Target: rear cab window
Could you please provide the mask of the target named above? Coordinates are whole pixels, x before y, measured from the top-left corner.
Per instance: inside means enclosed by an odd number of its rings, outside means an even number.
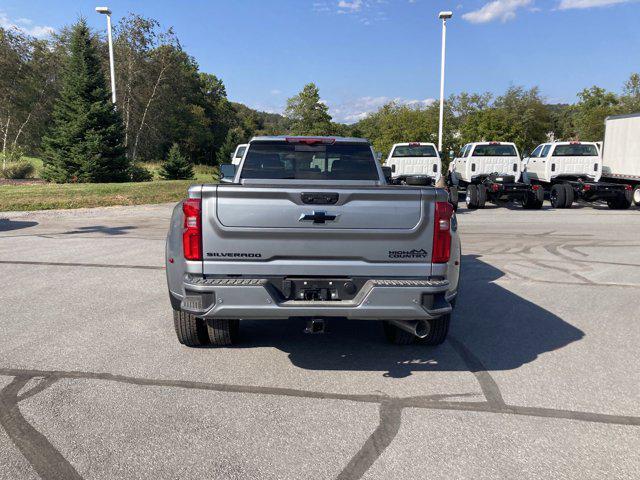
[[[564,156],[572,157],[570,156],[598,156],[598,152],[596,146],[592,144],[568,144],[566,145],[556,145],[556,146],[551,156],[557,157]]]
[[[431,145],[408,145],[404,146],[398,146],[393,150],[392,155],[393,158],[414,157],[436,157],[438,156],[435,148]]]
[[[240,179],[287,179],[310,180],[379,180],[379,175],[376,166],[376,161],[369,145],[365,143],[336,143],[328,144],[280,141],[259,141],[250,143],[240,174]]]
[[[477,157],[513,157],[517,156],[516,148],[512,145],[494,144],[487,144],[485,145],[476,145],[474,150],[472,156]]]

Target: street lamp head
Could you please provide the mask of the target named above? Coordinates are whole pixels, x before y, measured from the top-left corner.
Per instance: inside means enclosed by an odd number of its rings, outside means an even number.
[[[102,14],[111,15],[112,12],[111,11],[108,7],[102,6],[104,7],[96,7],[95,10],[97,13]]]
[[[439,14],[439,18],[443,20],[449,19],[452,18],[453,14],[453,12],[451,11],[441,11]]]

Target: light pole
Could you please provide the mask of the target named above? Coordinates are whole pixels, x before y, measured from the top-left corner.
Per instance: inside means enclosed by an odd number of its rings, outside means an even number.
[[[444,90],[445,68],[445,57],[446,35],[446,20],[452,18],[453,14],[451,11],[443,11],[439,13],[439,18],[442,19],[442,29],[441,72],[440,95],[439,123],[438,144],[438,151],[442,153],[443,124],[444,100]]]
[[[115,106],[116,102],[116,95],[115,72],[114,60],[113,45],[112,37],[111,16],[111,10],[107,7],[96,7],[95,10],[97,13],[107,15],[107,22],[108,44],[109,50],[110,72],[110,76],[112,95],[112,101]]]

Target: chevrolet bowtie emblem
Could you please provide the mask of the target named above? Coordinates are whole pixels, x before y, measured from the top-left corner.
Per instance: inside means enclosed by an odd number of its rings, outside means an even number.
[[[336,220],[339,215],[337,214],[331,214],[324,211],[314,211],[310,214],[301,214],[298,221],[313,221],[314,224],[323,224],[328,221],[332,221]]]

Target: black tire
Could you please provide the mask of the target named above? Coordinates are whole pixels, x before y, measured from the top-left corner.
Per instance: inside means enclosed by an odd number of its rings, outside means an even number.
[[[629,196],[625,191],[616,198],[612,200],[607,201],[607,204],[610,209],[624,210],[629,208],[632,202]]]
[[[409,345],[414,343],[418,337],[406,331],[401,329],[390,323],[384,320],[383,327],[385,336],[389,343],[397,345]]]
[[[430,327],[429,334],[424,338],[417,338],[416,343],[421,345],[434,346],[442,344],[445,340],[448,334],[451,318],[451,314],[448,314],[429,321]]]
[[[487,189],[485,185],[481,184],[477,186],[478,196],[478,208],[484,208],[487,200]]]
[[[569,184],[564,184],[565,194],[565,203],[564,208],[571,208],[573,204],[575,197],[574,191],[572,186]]]
[[[209,344],[209,339],[204,320],[193,315],[174,309],[173,312],[174,322],[174,326],[179,342],[184,345],[190,347],[194,347],[203,346]]]
[[[541,187],[543,186],[538,186],[540,187],[536,190],[534,190],[535,197],[538,202],[539,202],[541,206],[544,202],[545,197],[545,193],[544,188]]]
[[[566,200],[566,191],[563,184],[556,184],[552,186],[550,194],[550,201],[553,208],[564,208]]]
[[[533,210],[542,208],[543,202],[539,199],[538,194],[537,196],[538,191],[531,191],[526,194],[523,200],[522,205],[524,209]]]
[[[468,209],[474,209],[478,208],[478,189],[477,185],[473,184],[468,184],[466,190],[466,197],[465,201]]]
[[[206,324],[209,340],[212,345],[217,346],[229,346],[237,343],[239,336],[239,319],[207,319]]]
[[[450,187],[449,188],[449,202],[452,204],[454,212],[458,210],[459,196],[457,187],[453,186],[452,186]]]

